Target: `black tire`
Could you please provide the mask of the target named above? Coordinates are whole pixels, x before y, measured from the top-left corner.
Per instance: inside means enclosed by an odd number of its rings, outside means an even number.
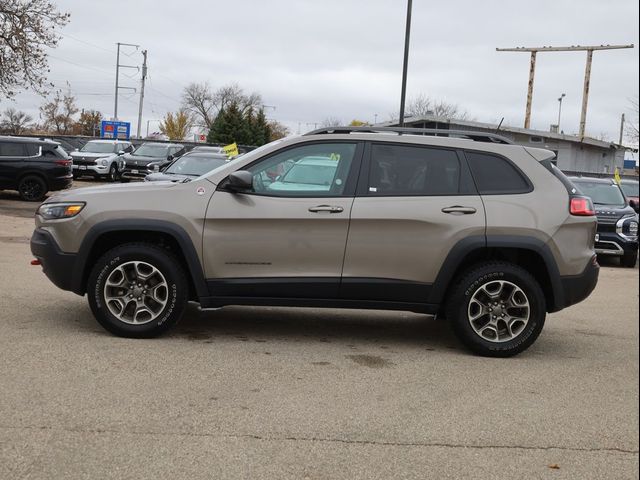
[[[486,262],[474,266],[461,275],[454,284],[453,289],[448,297],[446,307],[446,317],[451,323],[455,334],[464,345],[476,354],[491,357],[508,357],[518,354],[530,347],[535,341],[541,332],[544,325],[546,315],[545,300],[544,294],[538,282],[525,270],[513,264],[505,262]],[[506,281],[514,285],[523,292],[529,305],[528,314],[528,321],[513,338],[498,342],[483,337],[473,328],[469,319],[469,306],[474,295],[479,292],[481,287],[496,281]],[[488,316],[493,314],[486,313],[487,316],[479,317],[478,321],[482,322]],[[502,307],[494,307],[500,309],[509,315]],[[504,322],[497,325],[507,326]]]
[[[620,262],[621,266],[628,268],[635,268],[637,262],[637,258],[638,256],[637,252],[632,252],[634,253],[626,253],[621,257],[620,258]]]
[[[121,174],[119,179],[121,183],[129,183],[130,180],[127,178],[123,178]]]
[[[75,173],[71,174],[73,175],[73,179],[76,180],[79,178],[79,174]]]
[[[118,181],[119,178],[117,165],[113,162],[110,167],[109,171],[107,175],[107,178],[109,182],[114,182]]]
[[[183,313],[188,301],[188,283],[184,270],[176,257],[166,250],[152,244],[142,243],[130,243],[118,246],[104,254],[96,263],[89,276],[87,286],[87,294],[90,307],[98,322],[108,331],[118,336],[130,338],[149,338],[157,336],[165,332],[177,324]],[[156,316],[146,323],[135,324],[129,323],[113,314],[105,299],[105,283],[112,273],[120,267],[125,266],[134,261],[143,262],[154,267],[163,276],[166,283],[166,303],[163,307],[159,308]],[[132,308],[136,300],[131,298]]]
[[[47,185],[43,178],[37,175],[27,175],[21,179],[18,184],[18,192],[21,198],[26,201],[41,201],[44,199],[48,189]]]

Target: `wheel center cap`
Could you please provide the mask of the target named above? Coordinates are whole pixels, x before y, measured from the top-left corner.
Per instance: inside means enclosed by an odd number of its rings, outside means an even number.
[[[142,296],[141,295],[144,290],[140,287],[135,286],[133,290],[133,295],[136,297]]]

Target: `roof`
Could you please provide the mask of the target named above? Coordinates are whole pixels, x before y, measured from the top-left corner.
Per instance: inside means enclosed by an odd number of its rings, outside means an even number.
[[[105,143],[109,144],[124,143],[131,143],[131,142],[127,140],[117,139],[93,139],[86,142],[89,143]]]
[[[441,123],[450,125],[456,130],[458,126],[476,129],[487,130],[501,134],[509,133],[533,136],[539,136],[548,139],[557,140],[589,145],[601,148],[620,148],[618,144],[586,137],[582,139],[579,136],[529,129],[502,125],[498,130],[498,125],[474,121],[453,119],[434,115],[423,115],[419,116],[405,117],[405,124],[409,124],[425,122],[430,122]],[[399,122],[386,122],[375,125],[380,126],[395,126]]]
[[[145,145],[151,145],[166,146],[167,148],[172,147],[184,147],[184,145],[176,143],[153,142],[152,142],[145,142],[140,146]]]
[[[0,136],[0,141],[10,141],[16,143],[32,143],[52,145],[59,145],[59,142],[48,139],[32,137],[27,137],[5,136]]]

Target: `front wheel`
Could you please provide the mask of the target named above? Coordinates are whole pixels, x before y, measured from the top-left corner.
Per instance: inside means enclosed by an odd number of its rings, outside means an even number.
[[[110,182],[116,182],[118,179],[118,169],[115,163],[112,163],[109,170],[108,175],[107,177]]]
[[[169,252],[152,244],[140,243],[129,243],[114,248],[101,257],[96,263],[89,276],[87,287],[88,301],[94,316],[105,329],[118,336],[133,338],[146,338],[160,335],[176,324],[182,315],[188,300],[188,282],[180,262]]]
[[[515,265],[504,262],[486,262],[469,269],[458,279],[447,302],[447,317],[460,341],[471,350],[480,355],[494,357],[509,357],[524,351],[534,343],[543,328],[546,314],[544,294],[537,281],[525,270]]]

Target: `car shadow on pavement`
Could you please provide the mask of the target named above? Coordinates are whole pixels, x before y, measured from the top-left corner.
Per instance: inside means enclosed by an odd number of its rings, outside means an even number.
[[[354,342],[363,343],[383,344],[388,347],[393,345],[412,346],[430,349],[462,349],[447,324],[430,316],[404,312],[263,307],[227,307],[213,311],[200,311],[195,305],[190,305],[182,320],[167,336],[172,337],[185,338],[192,341],[206,341],[211,344],[214,339],[226,338],[250,342],[285,341],[330,343],[337,342],[349,345]]]

